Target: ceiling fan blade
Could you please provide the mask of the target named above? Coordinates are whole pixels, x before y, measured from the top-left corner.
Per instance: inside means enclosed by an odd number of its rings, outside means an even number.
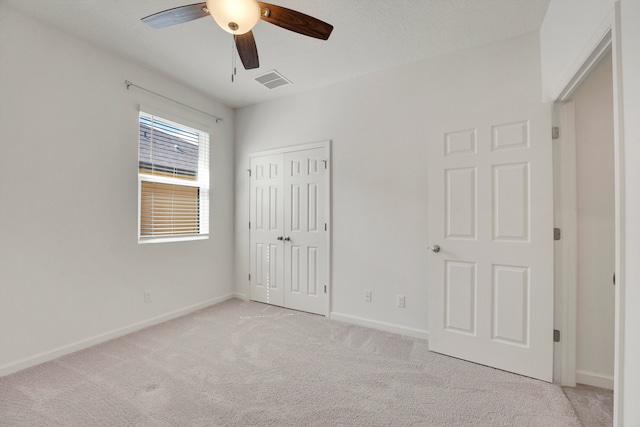
[[[334,27],[327,23],[302,13],[286,8],[262,2],[257,2],[262,10],[261,19],[291,31],[304,35],[324,40],[328,39]]]
[[[209,12],[206,6],[206,2],[182,6],[170,9],[142,18],[141,21],[154,28],[162,28],[182,23],[187,22],[207,16]]]
[[[259,67],[259,59],[255,40],[252,31],[246,33],[241,35],[234,35],[237,50],[245,69],[254,69]]]

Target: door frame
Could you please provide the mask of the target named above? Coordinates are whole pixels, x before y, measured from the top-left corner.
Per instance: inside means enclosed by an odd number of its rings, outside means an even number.
[[[561,300],[561,314],[560,329],[563,337],[560,342],[561,358],[560,383],[564,386],[576,387],[577,371],[577,225],[577,167],[576,163],[575,106],[574,102],[569,100],[580,85],[612,49],[612,36],[610,28],[604,35],[567,85],[556,99],[554,107],[554,121],[560,129],[560,138],[554,142],[554,164],[559,156],[558,176],[554,181],[554,192],[559,192],[562,197],[555,200],[557,207],[556,220],[562,231],[561,241],[556,243],[554,257],[556,266],[555,277]],[[616,251],[619,248],[616,242]],[[616,222],[618,217],[616,212]]]
[[[572,76],[555,100],[558,107],[570,97],[573,92],[608,52],[612,51],[613,84],[614,150],[615,208],[615,271],[616,275],[615,298],[615,339],[614,372],[614,426],[621,426],[624,403],[624,386],[625,302],[624,298],[626,286],[624,273],[625,265],[624,237],[625,233],[624,198],[625,181],[624,174],[624,154],[621,73],[622,68],[620,52],[620,2],[614,2],[613,11],[598,30],[599,38],[593,38],[586,54],[571,66]],[[575,376],[576,366],[575,355],[577,290],[575,281],[556,284],[561,288],[563,297],[562,306],[562,320],[569,326],[564,334],[565,338],[561,341],[562,355],[561,381],[563,385],[575,385]],[[561,270],[560,276],[564,276],[567,269],[569,277],[576,274],[571,264],[565,265],[566,258],[562,258],[562,262],[558,266]],[[565,121],[572,115],[565,110]],[[561,127],[563,113],[560,111],[559,118]],[[577,246],[572,242],[571,247],[577,250]],[[570,127],[570,133],[576,127]],[[570,338],[567,334],[574,334]]]
[[[561,228],[562,233],[561,240],[554,243],[554,260],[555,268],[554,275],[556,283],[555,290],[556,299],[561,299],[555,303],[559,308],[560,322],[554,322],[561,332],[560,349],[560,377],[554,379],[564,386],[576,387],[577,321],[577,177],[576,154],[575,121],[575,103],[571,101],[558,101],[554,106],[554,124],[560,127],[560,139],[553,142],[554,166],[556,176],[554,180],[555,226]],[[558,361],[554,356],[554,363]]]
[[[331,271],[332,260],[331,253],[332,231],[331,222],[332,224],[331,209],[332,192],[331,183],[331,162],[332,158],[331,145],[331,140],[321,141],[290,146],[286,146],[250,153],[248,155],[248,170],[251,171],[251,162],[252,158],[277,154],[284,154],[290,152],[321,148],[325,149],[326,157],[326,166],[325,181],[326,187],[325,212],[325,216],[327,224],[327,231],[325,234],[327,253],[327,266],[326,264],[327,289],[325,303],[324,316],[328,318],[330,314],[332,281]],[[249,241],[247,244],[249,259],[251,261],[250,243],[251,230],[249,236]],[[251,210],[251,194],[249,190],[248,194],[249,200],[248,205]],[[251,299],[251,292],[252,288],[250,284],[248,298]]]

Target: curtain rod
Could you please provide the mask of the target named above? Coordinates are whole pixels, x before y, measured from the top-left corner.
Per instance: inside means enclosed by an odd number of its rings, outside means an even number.
[[[133,86],[137,88],[157,96],[173,102],[190,109],[200,113],[214,118],[216,123],[223,121],[223,118],[206,112],[201,110],[178,101],[155,92],[140,86],[128,80],[125,80],[126,89],[129,90],[130,86]]]

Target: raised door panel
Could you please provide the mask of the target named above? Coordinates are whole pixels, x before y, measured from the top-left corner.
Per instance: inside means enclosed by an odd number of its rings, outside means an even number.
[[[493,239],[497,241],[529,242],[530,215],[529,186],[529,163],[516,163],[514,164],[502,164],[493,166],[493,213]]]
[[[460,333],[472,335],[476,335],[476,312],[475,308],[477,304],[476,295],[476,268],[475,263],[471,262],[451,261],[445,261],[445,308],[444,312],[445,316],[444,323],[446,330],[456,333]]]
[[[477,172],[475,167],[469,168],[456,168],[446,170],[445,185],[445,221],[446,239],[476,239],[477,210],[476,189],[476,178]]]
[[[525,267],[501,265],[494,265],[492,277],[492,293],[493,297],[491,319],[492,317],[491,340],[505,344],[525,347],[529,345],[529,288],[529,268]]]

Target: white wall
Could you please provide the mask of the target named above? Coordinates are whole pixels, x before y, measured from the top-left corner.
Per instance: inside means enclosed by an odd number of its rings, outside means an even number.
[[[178,311],[203,305],[228,297],[233,291],[233,111],[151,71],[32,20],[0,4],[0,307],[0,376],[170,316]],[[211,238],[207,241],[137,245],[137,169],[138,107],[141,103],[211,127],[212,135],[212,181]],[[125,90],[125,79],[226,118],[217,126],[212,119],[135,89]],[[153,289],[153,303],[143,303],[143,290]]]
[[[592,49],[606,33],[611,25],[613,17],[612,13],[613,5],[613,0],[551,0],[540,31],[542,78],[543,100],[547,102],[554,101],[580,68],[591,53]]]
[[[602,387],[613,388],[615,320],[615,289],[612,284],[612,276],[615,269],[615,208],[613,102],[613,88],[611,54],[608,54],[574,93],[576,141],[577,189],[577,356],[576,364],[577,382]]]
[[[624,228],[622,269],[620,273],[624,286],[624,294],[620,295],[618,303],[622,316],[624,341],[620,356],[624,366],[624,378],[621,387],[624,392],[623,410],[619,417],[619,425],[630,426],[640,425],[640,352],[640,264],[640,197],[638,186],[640,180],[640,109],[640,24],[640,2],[636,0],[619,0],[619,51],[619,74],[615,77],[620,79],[621,95],[621,115],[622,125],[620,137],[624,156],[622,163],[624,184],[623,201]]]
[[[460,110],[481,112],[498,104],[502,108],[517,104],[522,99],[540,100],[539,48],[537,33],[383,71],[315,91],[237,110],[236,120],[236,219],[236,275],[238,292],[248,294],[248,252],[248,156],[251,152],[278,147],[328,139],[332,140],[332,276],[331,313],[335,317],[425,337],[427,329],[427,248],[429,244],[427,232],[427,135],[436,126],[451,122],[450,118]],[[397,294],[406,295],[406,309],[395,308]],[[372,291],[372,302],[364,303],[364,292],[367,288]],[[539,103],[549,121],[549,107]]]

